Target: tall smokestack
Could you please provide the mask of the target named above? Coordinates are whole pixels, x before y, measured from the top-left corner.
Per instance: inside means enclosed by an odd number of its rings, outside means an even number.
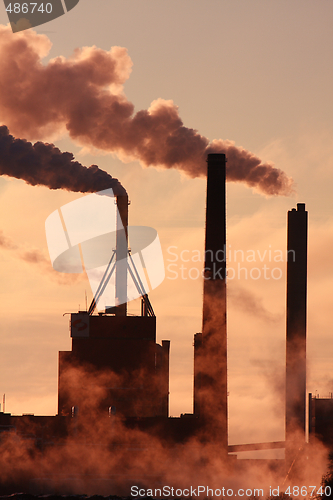
[[[225,154],[208,154],[206,222],[205,255],[204,284],[203,313],[203,323],[202,336],[196,333],[195,342],[194,411],[214,433],[215,438],[223,450],[227,451],[228,440],[227,433],[227,341],[226,318],[226,196],[225,188],[226,176],[226,159]]]
[[[127,268],[128,246],[128,195],[123,195],[121,196],[117,196],[117,227],[116,250],[116,275],[115,279],[116,283],[116,307],[115,311],[117,316],[126,316],[127,312]]]
[[[304,203],[298,203],[297,207],[288,212],[288,226],[287,247],[288,251],[287,268],[287,314],[286,337],[286,461],[292,461],[295,457],[294,455],[305,442],[306,396],[306,334],[307,292],[307,236],[308,216]]]

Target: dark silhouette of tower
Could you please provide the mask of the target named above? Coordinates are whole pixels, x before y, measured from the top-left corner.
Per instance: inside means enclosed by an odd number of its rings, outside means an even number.
[[[288,212],[288,236],[287,247],[288,251],[287,272],[287,314],[286,337],[286,457],[288,462],[288,452],[292,461],[292,455],[305,442],[306,416],[306,334],[307,290],[307,236],[308,214],[303,203],[298,203],[297,207]]]
[[[206,222],[204,285],[203,312],[203,321],[202,334],[195,334],[194,375],[194,412],[210,430],[220,447],[226,451],[228,443],[227,434],[227,345],[226,312],[226,200],[225,188],[226,174],[226,158],[224,154],[208,154]]]
[[[116,251],[116,303],[115,314],[118,316],[127,316],[127,268],[128,246],[128,198],[127,194],[122,196],[117,196],[117,228]]]

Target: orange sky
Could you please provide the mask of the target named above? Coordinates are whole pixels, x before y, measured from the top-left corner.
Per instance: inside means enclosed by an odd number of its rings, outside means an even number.
[[[285,340],[285,262],[269,262],[269,250],[285,252],[286,243],[286,212],[300,202],[305,202],[309,217],[308,358],[308,391],[325,395],[333,391],[333,358],[331,290],[333,275],[333,208],[332,94],[332,3],[305,0],[289,2],[256,0],[249,2],[219,0],[191,2],[116,1],[112,2],[81,0],[78,6],[66,15],[36,29],[37,33],[45,33],[53,45],[45,61],[60,55],[69,57],[76,47],[96,45],[105,51],[116,45],[126,47],[133,62],[132,73],[124,88],[127,98],[134,103],[135,111],[147,109],[156,98],[173,99],[186,126],[195,129],[210,139],[229,139],[279,168],[295,179],[297,194],[291,197],[266,197],[240,184],[229,183],[227,189],[227,237],[232,250],[254,250],[258,256],[256,262],[240,263],[248,268],[267,266],[281,268],[282,278],[229,280],[228,325],[230,444],[284,439],[284,409],[283,396]],[[84,306],[85,289],[91,301],[90,283],[83,277],[63,279],[50,269],[44,230],[45,219],[54,210],[82,195],[26,185],[23,181],[0,178],[1,240],[0,252],[1,302],[0,340],[1,344],[0,393],[6,393],[6,411],[17,413],[54,414],[56,410],[57,386],[57,352],[70,348],[67,313]],[[86,150],[60,132],[51,138],[60,149],[71,151],[83,165],[97,164],[123,183],[131,199],[130,224],[151,226],[158,230],[163,249],[166,266],[170,265],[170,245],[180,258],[182,250],[204,250],[205,183],[204,179],[191,179],[177,171],[141,167],[138,162],[123,163],[118,158],[95,149]],[[157,340],[171,339],[171,378],[170,415],[192,411],[193,334],[201,330],[202,282],[198,280],[177,278],[167,268],[165,281],[150,296],[157,318]],[[0,6],[0,24],[7,24],[5,9]],[[182,262],[188,269],[201,266],[199,262]],[[138,312],[138,304],[129,304],[129,311]],[[259,256],[266,250],[266,258],[262,263]],[[239,264],[229,261],[229,268]],[[0,124],[7,124],[0,115]]]

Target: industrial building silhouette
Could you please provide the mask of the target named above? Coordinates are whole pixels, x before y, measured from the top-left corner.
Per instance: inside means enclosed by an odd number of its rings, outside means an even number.
[[[202,331],[194,335],[194,370],[193,413],[169,418],[169,360],[170,342],[164,339],[161,345],[156,342],[156,317],[147,295],[142,297],[141,316],[127,316],[126,302],[96,314],[94,302],[88,310],[71,314],[72,350],[59,352],[58,414],[53,417],[41,417],[30,415],[14,416],[0,411],[0,433],[13,430],[24,435],[30,432],[38,447],[52,446],[57,439],[61,440],[73,431],[73,422],[86,412],[112,418],[118,415],[127,427],[136,428],[161,438],[171,446],[177,443],[183,443],[195,435],[204,443],[213,434],[222,459],[227,462],[231,460],[230,452],[285,448],[287,469],[294,460],[296,452],[306,444],[306,323],[307,259],[307,213],[302,202],[288,213],[287,319],[286,346],[286,440],[281,442],[228,445],[227,370],[227,320],[226,261],[220,258],[220,252],[226,249],[226,158],[224,154],[208,154],[205,253],[205,269]],[[309,441],[318,438],[333,447],[333,399],[321,400],[309,395]],[[119,264],[127,254],[128,196],[119,196],[117,200],[120,216],[125,229],[119,237],[116,251]],[[97,404],[90,400],[85,389],[92,385],[100,373],[103,377],[103,396]],[[116,288],[120,295],[124,293],[126,270],[120,268],[116,276]],[[75,390],[69,390],[68,383],[74,370],[77,374]],[[14,486],[10,483],[1,485],[1,492],[10,493]]]
[[[96,371],[112,371],[112,374],[120,374],[121,384],[110,381],[107,393],[103,399],[104,412],[108,407],[113,412],[117,412],[127,417],[150,417],[154,416],[167,417],[169,412],[168,404],[169,382],[169,341],[163,341],[162,345],[156,344],[156,318],[144,316],[114,316],[106,315],[90,316],[86,313],[71,314],[71,322],[88,326],[83,331],[87,336],[79,336],[80,332],[72,326],[72,351],[59,352],[58,414],[70,416],[73,407],[81,408],[83,403],[81,392],[68,393],[63,373],[71,366],[85,366],[88,378],[90,369],[96,376]],[[81,384],[86,384],[84,378]]]

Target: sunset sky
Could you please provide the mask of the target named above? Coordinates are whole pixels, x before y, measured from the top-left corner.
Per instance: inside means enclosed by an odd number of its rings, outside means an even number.
[[[309,214],[307,391],[325,396],[333,392],[333,309],[332,305],[333,261],[333,121],[332,91],[333,4],[328,0],[197,0],[193,2],[182,0],[80,0],[79,4],[67,14],[34,30],[44,36],[34,42],[43,54],[43,64],[59,56],[69,59],[76,48],[95,46],[107,52],[112,46],[125,47],[133,64],[131,73],[128,58],[119,70],[124,75],[116,90],[134,105],[134,112],[147,109],[159,98],[173,101],[185,126],[207,138],[229,140],[294,178],[294,194],[269,196],[238,182],[227,183],[227,235],[228,267],[235,270],[235,278],[228,281],[228,338],[229,444],[284,440],[286,213],[300,202],[305,203]],[[45,234],[45,220],[55,210],[83,194],[30,185],[4,175],[0,180],[0,277],[1,283],[0,358],[0,394],[6,393],[6,411],[13,413],[56,414],[58,350],[70,350],[69,313],[85,308],[85,290],[90,304],[92,296],[88,280],[83,276],[64,276],[53,271],[49,259]],[[203,256],[206,184],[203,177],[192,178],[174,168],[144,167],[138,162],[103,150],[89,137],[70,137],[63,122],[37,130],[33,121],[46,113],[41,89],[30,106],[21,105],[22,95],[18,95],[14,108],[5,106],[7,92],[14,92],[4,84],[3,56],[0,60],[0,125],[6,125],[15,137],[32,141],[52,142],[63,151],[72,152],[77,160],[87,166],[95,164],[119,180],[128,192],[130,200],[129,225],[152,226],[158,231],[165,259],[166,279],[150,296],[157,319],[157,338],[171,340],[170,415],[192,412],[193,335],[201,330],[203,280],[195,279],[204,262],[182,261],[181,257]],[[31,93],[31,59],[20,63],[25,67],[27,82],[20,82],[25,101]],[[100,131],[94,125],[94,112],[88,108],[82,94],[82,103],[91,136],[97,137]],[[28,34],[1,31],[0,54],[4,45]],[[0,5],[0,24],[6,26],[8,21],[4,5]],[[129,303],[129,312],[139,314],[139,302]],[[265,277],[262,269],[265,264],[269,269]],[[76,94],[80,106],[80,90],[78,86]],[[13,60],[20,55],[13,50]],[[238,279],[238,266],[243,268]]]

